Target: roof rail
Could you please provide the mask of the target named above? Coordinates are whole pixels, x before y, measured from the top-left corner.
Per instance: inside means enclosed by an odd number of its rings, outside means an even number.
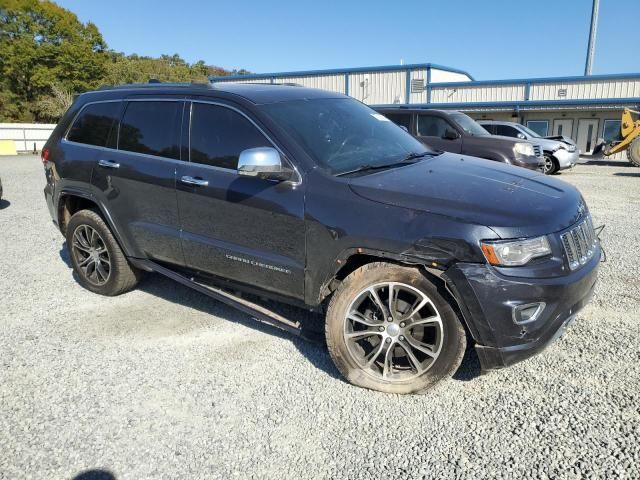
[[[210,82],[168,83],[163,83],[159,81],[151,81],[147,83],[121,84],[117,85],[103,85],[96,90],[113,90],[136,89],[172,88],[201,88],[210,89],[215,88]]]

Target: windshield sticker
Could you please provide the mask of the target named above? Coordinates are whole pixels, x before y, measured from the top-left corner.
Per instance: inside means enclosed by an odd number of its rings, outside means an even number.
[[[384,116],[378,113],[371,113],[371,115],[375,118],[380,121],[384,121],[389,122],[390,120]]]

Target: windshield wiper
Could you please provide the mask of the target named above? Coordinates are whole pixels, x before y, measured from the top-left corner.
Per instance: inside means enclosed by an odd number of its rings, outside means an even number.
[[[350,174],[357,173],[379,170],[401,166],[405,165],[408,163],[403,161],[401,162],[397,162],[385,164],[376,165],[368,164],[362,165],[352,170],[337,173],[335,176],[342,176]]]
[[[399,161],[383,164],[373,165],[375,164],[368,164],[362,165],[354,169],[335,174],[335,176],[341,176],[355,173],[359,173],[392,168],[403,166],[415,163],[417,159],[428,155],[431,156],[438,155],[440,152],[432,152],[426,151],[421,153],[411,152],[404,157]]]
[[[416,159],[421,158],[428,155],[433,156],[438,154],[438,152],[425,151],[420,153],[416,152],[411,152],[405,156],[402,160],[402,162],[409,162]]]

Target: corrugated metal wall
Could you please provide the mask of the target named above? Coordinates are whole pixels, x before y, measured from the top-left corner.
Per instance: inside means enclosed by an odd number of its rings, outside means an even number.
[[[459,103],[478,102],[511,101],[524,100],[525,96],[525,85],[521,84],[512,84],[508,85],[487,85],[466,87],[462,86],[440,87],[434,86],[432,90],[431,103]]]
[[[640,97],[640,79],[613,79],[611,80],[586,81],[579,80],[559,82],[537,82],[533,81],[529,83],[529,101],[562,100],[627,98]],[[515,82],[511,84],[501,83],[466,86],[454,85],[433,86],[431,99],[431,103],[463,103],[513,101],[522,101],[527,100],[526,96],[527,82]]]
[[[345,75],[342,74],[338,75],[319,75],[317,76],[313,75],[298,77],[299,76],[285,77],[280,77],[274,78],[274,82],[281,83],[292,83],[302,85],[306,87],[315,88],[342,93],[345,93]]]
[[[417,81],[410,89],[409,103],[425,103],[429,102],[427,84],[427,68],[416,68],[408,70],[399,65],[398,70],[383,70],[359,71],[340,73],[315,73],[307,75],[271,75],[259,78],[233,78],[228,80],[223,77],[217,78],[214,82],[249,83],[294,83],[309,87],[344,93],[346,92],[346,82],[348,77],[348,94],[361,101],[368,104],[405,104],[407,100],[407,79]],[[432,81],[469,81],[467,75],[431,68]]]
[[[268,84],[272,81],[268,78],[252,78],[248,77],[247,79],[240,79],[220,80],[216,82],[219,83],[253,83]]]
[[[578,99],[619,98],[631,98],[640,96],[640,80],[636,79],[621,79],[617,80],[591,81],[562,82],[531,84],[530,99],[535,100]]]
[[[368,104],[395,103],[406,103],[406,76],[405,71],[383,72],[373,72],[362,72],[354,73],[349,75],[349,95]]]
[[[428,104],[508,102],[595,99],[631,98],[640,97],[640,77],[631,75],[628,79],[623,77],[584,79],[584,77],[573,77],[565,79],[539,79],[487,82],[476,82],[466,85],[470,80],[465,74],[430,68],[426,65],[387,67],[381,70],[359,71],[311,72],[307,74],[272,75],[262,78],[252,78],[250,74],[246,79],[234,78],[230,80],[219,78],[215,82],[225,82],[294,83],[310,87],[343,93],[347,93],[355,98],[368,104]],[[348,77],[348,88],[344,79]],[[426,84],[430,77],[430,85]]]

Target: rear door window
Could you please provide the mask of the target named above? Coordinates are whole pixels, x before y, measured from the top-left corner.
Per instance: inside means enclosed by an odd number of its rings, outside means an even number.
[[[385,118],[386,117],[397,125],[405,127],[407,131],[411,132],[411,114],[397,113],[389,113],[385,114]]]
[[[494,135],[496,134],[496,125],[492,124],[481,124],[481,126],[491,134]]]
[[[234,110],[223,106],[194,102],[192,106],[190,136],[190,158],[191,162],[228,169],[237,169],[239,154],[246,149],[260,147],[272,147],[272,145],[256,127],[246,118]]]
[[[109,146],[114,148],[117,134],[117,123],[121,106],[121,102],[102,102],[98,103],[90,104],[83,108],[74,122],[67,136],[68,141],[84,144],[104,147]]]
[[[179,124],[183,103],[178,101],[130,101],[127,105],[120,126],[118,149],[139,153],[176,159],[180,159],[179,150]]]
[[[506,125],[498,125],[497,128],[496,134],[498,135],[512,137],[517,137],[518,133],[520,133],[516,128]]]
[[[454,130],[447,121],[439,117],[428,115],[419,115],[418,120],[418,136],[427,136],[443,138],[448,129]]]

